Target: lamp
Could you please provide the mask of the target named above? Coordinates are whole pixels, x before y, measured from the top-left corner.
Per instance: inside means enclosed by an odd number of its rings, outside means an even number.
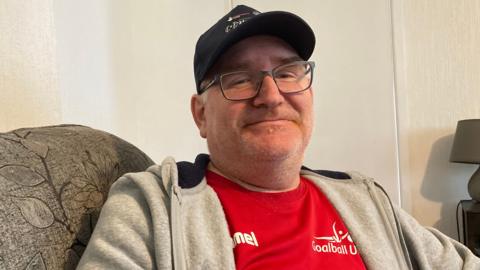
[[[468,119],[464,120],[458,121],[450,158],[451,162],[463,163],[480,164],[480,119]],[[480,203],[480,166],[471,177],[468,184],[468,192],[472,199]]]

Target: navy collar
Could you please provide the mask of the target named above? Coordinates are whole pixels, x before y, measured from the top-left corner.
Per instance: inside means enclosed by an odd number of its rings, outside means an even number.
[[[177,163],[179,178],[179,185],[183,188],[191,188],[195,186],[201,182],[205,175],[205,172],[210,159],[208,154],[202,154],[197,155],[195,159],[194,163],[183,161]],[[302,166],[302,170],[307,170],[323,176],[335,179],[352,179],[349,175],[343,172],[324,170],[313,170],[307,167]]]

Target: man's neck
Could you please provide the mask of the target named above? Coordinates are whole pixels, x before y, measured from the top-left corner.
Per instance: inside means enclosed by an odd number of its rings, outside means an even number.
[[[301,162],[261,162],[252,162],[244,165],[237,163],[233,166],[226,166],[226,164],[221,162],[211,160],[208,166],[208,169],[232,181],[249,190],[261,192],[282,192],[292,190],[299,186],[300,178],[300,174]]]

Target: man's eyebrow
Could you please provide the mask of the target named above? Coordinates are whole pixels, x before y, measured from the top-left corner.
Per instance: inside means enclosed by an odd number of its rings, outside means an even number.
[[[222,67],[221,70],[224,72],[229,72],[241,70],[248,70],[251,65],[250,65],[247,63],[237,63],[235,64],[228,64]]]
[[[303,60],[300,56],[296,55],[297,56],[294,56],[286,58],[280,58],[278,59],[278,63],[283,64],[285,64],[297,61],[303,61]]]
[[[229,64],[225,64],[222,68],[221,66],[222,73],[236,71],[245,70],[249,70],[249,68],[253,65],[246,62],[239,62],[241,63]],[[297,61],[303,61],[303,59],[296,55],[294,56],[285,58],[283,57],[277,57],[271,60],[275,63],[277,63],[277,65],[281,65]]]

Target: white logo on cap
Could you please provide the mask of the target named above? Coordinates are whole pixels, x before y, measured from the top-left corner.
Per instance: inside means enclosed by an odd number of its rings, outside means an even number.
[[[229,22],[225,29],[226,34],[227,33],[236,28],[243,23],[249,19],[251,17],[241,18],[244,17],[244,16],[252,14],[253,15],[257,15],[261,13],[257,11],[253,11],[252,13],[242,13],[234,16],[230,16],[227,20],[227,22]]]

